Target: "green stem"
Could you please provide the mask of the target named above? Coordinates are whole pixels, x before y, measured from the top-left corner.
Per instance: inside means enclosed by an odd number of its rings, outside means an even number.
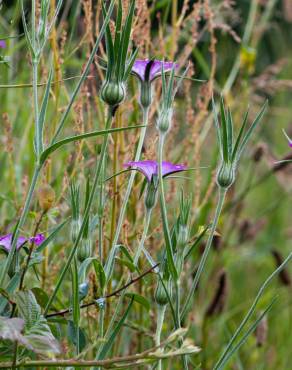
[[[158,304],[157,307],[157,324],[155,336],[155,346],[159,346],[161,342],[161,336],[162,328],[164,320],[165,313],[166,309],[166,305],[162,305],[164,306]],[[162,362],[163,361],[159,360],[157,366],[157,370],[161,370],[162,368]]]
[[[121,207],[113,241],[112,245],[114,246],[117,244],[123,223],[124,218],[128,201],[131,193],[132,188],[136,174],[136,171],[131,171],[131,174],[128,183],[127,189]],[[148,119],[149,109],[144,109],[143,112],[143,125],[146,125],[141,130],[139,141],[135,156],[134,161],[138,161],[140,158],[142,150],[146,132],[148,123]]]
[[[181,319],[183,319],[187,312],[188,308],[188,307],[196,289],[200,278],[205,266],[206,261],[211,248],[213,238],[218,222],[223,206],[227,190],[222,188],[219,188],[219,193],[217,205],[214,218],[210,232],[205,249],[199,264],[190,292],[183,307],[181,314]]]
[[[59,290],[65,276],[69,268],[73,258],[76,252],[88,219],[91,206],[95,197],[96,190],[98,183],[99,177],[101,172],[103,161],[105,157],[108,141],[109,134],[106,134],[104,137],[101,150],[100,158],[97,165],[95,174],[94,181],[91,191],[87,205],[84,213],[82,225],[81,226],[78,235],[71,251],[68,259],[60,275],[55,288],[45,308],[44,315],[46,315],[56,295]],[[108,118],[107,118],[105,130],[107,130],[111,127],[112,119],[112,109],[109,109]]]
[[[25,202],[22,213],[20,217],[19,221],[15,228],[14,232],[14,236],[10,251],[3,269],[1,270],[0,274],[0,286],[3,287],[4,280],[12,262],[14,254],[15,254],[16,250],[17,240],[19,236],[20,230],[24,224],[25,221],[29,211],[29,209],[33,194],[37,181],[41,168],[38,164],[35,168],[30,186]]]
[[[42,142],[43,141],[42,136],[41,128],[39,124],[39,118],[38,97],[38,90],[37,86],[38,82],[38,60],[33,59],[32,63],[33,75],[33,94],[34,108],[35,130],[35,141],[34,139],[37,162],[39,162],[40,156],[42,152],[43,147]]]
[[[149,262],[152,267],[153,265],[154,267],[155,263],[152,258],[148,252],[144,247],[145,240],[146,240],[150,223],[152,210],[146,210],[145,220],[144,224],[144,228],[142,236],[140,240],[138,248],[134,257],[134,264],[137,265],[142,251]]]

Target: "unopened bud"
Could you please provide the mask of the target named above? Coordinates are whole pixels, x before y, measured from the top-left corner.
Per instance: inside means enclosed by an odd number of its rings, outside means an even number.
[[[92,251],[92,244],[90,239],[84,239],[78,249],[77,257],[80,262],[82,262],[86,259],[90,257],[91,257]]]
[[[148,182],[146,191],[145,196],[145,206],[147,210],[151,210],[155,206],[157,199],[157,186],[156,181],[153,181],[153,178],[151,182]]]
[[[70,234],[72,242],[75,243],[76,240],[78,236],[80,230],[81,224],[81,220],[79,219],[73,219],[71,223],[71,234]]]
[[[39,203],[40,206],[43,211],[48,211],[53,205],[55,201],[55,192],[53,188],[48,184],[44,185],[42,185],[39,189],[37,195]]]
[[[180,224],[179,227],[177,239],[177,247],[180,248],[184,248],[188,241],[188,229],[187,225],[184,225]]]
[[[156,303],[159,305],[163,306],[167,304],[168,302],[168,298],[165,289],[166,287],[169,297],[171,297],[172,293],[172,288],[171,281],[169,280],[164,280],[163,283],[159,280],[156,288],[154,298]]]
[[[125,98],[126,93],[124,84],[122,83],[114,82],[110,81],[106,81],[102,87],[101,90],[101,97],[104,102],[110,106],[114,107],[115,106],[119,105]]]
[[[158,117],[157,123],[157,127],[158,129],[161,133],[165,133],[168,132],[171,126],[171,124],[172,116],[173,112],[171,108],[169,109],[165,109],[161,111]]]
[[[152,102],[152,89],[151,82],[149,81],[142,81],[140,84],[140,99],[139,99],[141,107],[144,108],[149,108]]]
[[[221,165],[217,174],[217,184],[222,188],[228,189],[234,182],[235,180],[235,169],[233,164],[231,163],[227,163],[223,162]]]

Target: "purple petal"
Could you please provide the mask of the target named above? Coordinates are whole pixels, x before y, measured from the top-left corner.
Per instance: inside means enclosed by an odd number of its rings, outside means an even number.
[[[143,60],[136,60],[133,65],[132,69],[132,73],[133,72],[138,75],[139,78],[143,81],[144,81],[145,73],[147,64],[149,63],[149,60],[147,59]]]
[[[152,81],[162,73],[162,64],[164,68],[164,72],[170,72],[174,66],[176,70],[178,68],[178,64],[171,62],[164,62],[157,60],[155,60],[152,66],[150,73],[150,80]]]
[[[143,173],[148,180],[149,181],[151,181],[153,175],[157,174],[157,161],[147,160],[145,161],[136,161],[138,162],[132,161],[125,164],[123,165],[126,167],[130,167],[139,171]]]
[[[0,40],[0,48],[4,48],[2,49],[6,48],[6,42],[4,40]]]
[[[170,174],[186,170],[186,166],[182,164],[173,164],[169,162],[162,162],[162,176],[164,177]]]
[[[34,242],[35,245],[39,246],[45,239],[45,238],[43,234],[38,234],[34,237],[32,237],[28,240],[30,240],[30,242]]]
[[[43,234],[38,234],[34,237],[26,238],[27,237],[19,236],[18,238],[16,247],[18,251],[27,241],[31,242],[34,242],[38,247],[45,239],[45,238]],[[0,236],[0,246],[2,246],[8,253],[11,249],[12,241],[12,235],[11,233],[3,236]]]
[[[164,72],[168,72],[172,70],[173,66],[178,69],[178,64],[171,62],[165,62],[158,60],[154,60],[150,70],[150,81],[154,80],[157,77],[162,73],[162,64],[164,67]],[[140,80],[145,81],[145,74],[147,65],[150,61],[147,59],[143,60],[136,60],[132,68],[132,72],[137,75],[140,79]]]
[[[149,160],[145,160],[147,161],[136,161],[138,162],[132,161],[125,164],[123,165],[126,167],[130,167],[139,171],[143,173],[149,182],[150,181],[151,181],[153,175],[158,175],[158,163],[155,161]],[[173,164],[170,162],[162,162],[162,176],[165,177],[170,174],[182,171],[186,170],[186,166],[182,164]]]
[[[4,248],[8,253],[11,249],[12,239],[12,234],[6,234],[8,235],[1,236],[0,239],[0,246],[4,247]],[[16,246],[17,250],[26,242],[27,242],[27,238],[20,236],[17,241],[17,242]]]

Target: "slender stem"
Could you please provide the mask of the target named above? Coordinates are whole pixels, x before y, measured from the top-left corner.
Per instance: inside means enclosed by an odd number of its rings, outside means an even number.
[[[20,230],[24,224],[25,221],[28,213],[33,194],[37,181],[41,168],[38,164],[35,168],[30,186],[25,202],[23,210],[18,223],[15,228],[14,233],[14,237],[12,242],[11,249],[9,253],[5,264],[3,269],[1,269],[0,276],[0,286],[4,287],[3,286],[4,280],[12,262],[13,258],[14,255],[16,251],[17,239],[18,239]]]
[[[145,220],[144,224],[144,228],[142,236],[140,240],[139,245],[134,257],[134,264],[137,265],[142,251],[143,251],[151,266],[152,266],[155,264],[151,257],[149,261],[149,253],[145,250],[144,245],[145,241],[147,237],[149,227],[151,218],[151,210],[146,210]]]
[[[33,59],[32,63],[33,75],[33,92],[34,110],[35,130],[35,141],[34,139],[37,162],[39,161],[42,150],[42,135],[41,128],[39,124],[39,118],[38,97],[38,90],[37,86],[38,82],[38,61],[37,59]]]
[[[132,188],[136,174],[136,171],[131,171],[130,177],[128,183],[127,189],[122,203],[116,228],[115,233],[112,244],[114,246],[117,244],[123,223],[124,218],[128,201],[131,193]],[[138,145],[136,152],[134,161],[138,161],[140,158],[142,150],[146,132],[147,127],[148,123],[148,116],[149,110],[144,108],[143,113],[143,124],[146,127],[142,127],[139,140]]]
[[[181,314],[181,319],[183,319],[187,312],[189,304],[197,287],[200,277],[204,269],[207,258],[211,248],[213,238],[218,222],[223,206],[227,190],[222,188],[219,188],[219,193],[217,205],[214,218],[210,232],[204,252],[201,259],[189,294],[183,307]]]
[[[157,307],[157,323],[155,337],[155,345],[158,346],[160,345],[161,341],[161,336],[162,328],[164,320],[165,313],[166,309],[166,305],[162,305],[164,306],[158,304]],[[162,368],[162,362],[163,361],[159,360],[157,366],[157,370],[161,370]]]
[[[68,259],[60,275],[55,288],[47,304],[44,313],[45,316],[47,314],[50,307],[59,290],[65,276],[69,268],[73,258],[76,252],[88,219],[91,206],[95,197],[96,190],[98,183],[99,178],[101,171],[103,162],[106,152],[108,141],[109,134],[106,134],[104,137],[101,150],[100,158],[97,164],[94,181],[89,198],[84,214],[83,219],[78,235],[71,251]],[[108,130],[111,126],[113,116],[112,115],[112,109],[109,109],[108,116],[105,129]]]

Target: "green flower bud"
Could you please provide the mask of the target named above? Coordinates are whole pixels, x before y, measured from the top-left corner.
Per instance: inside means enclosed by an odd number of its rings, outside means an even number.
[[[91,257],[92,251],[92,244],[90,239],[84,239],[84,241],[83,239],[80,247],[79,245],[77,256],[78,259],[81,263],[86,259],[90,257]]]
[[[114,82],[110,81],[106,81],[102,87],[101,90],[101,97],[104,102],[110,106],[116,106],[120,104],[125,98],[126,93],[125,89],[125,85],[122,83]]]
[[[79,219],[73,219],[71,223],[71,232],[70,234],[71,240],[74,244],[78,236],[81,225],[81,220]]]
[[[235,179],[235,168],[234,164],[230,163],[226,163],[224,161],[221,165],[217,174],[217,184],[221,187],[226,189],[228,188],[234,183]]]
[[[177,238],[177,246],[178,248],[182,248],[187,244],[188,240],[188,229],[187,225],[184,225],[180,224],[179,227]]]
[[[169,130],[171,126],[171,124],[172,116],[173,112],[171,108],[163,110],[162,110],[159,115],[157,122],[157,126],[158,130],[162,133],[167,133]]]
[[[165,291],[164,287],[166,288],[169,296],[171,297],[172,293],[172,288],[171,281],[169,280],[163,280],[164,284],[164,286],[163,285],[161,281],[159,280],[156,288],[154,298],[156,303],[159,305],[163,306],[167,304],[168,303],[168,299],[167,294]]]
[[[144,81],[140,83],[140,104],[142,108],[149,108],[152,102],[152,89],[151,82],[149,81]]]
[[[145,206],[147,210],[151,210],[155,206],[157,199],[157,185],[152,179],[152,181],[147,183],[147,187],[145,195],[145,201],[144,199]]]

